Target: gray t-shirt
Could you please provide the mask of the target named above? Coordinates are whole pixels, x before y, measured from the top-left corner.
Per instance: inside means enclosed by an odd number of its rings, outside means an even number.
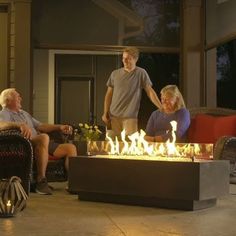
[[[107,86],[113,88],[113,93],[112,100],[110,108],[110,115],[121,118],[137,118],[140,105],[142,90],[148,86],[148,85],[152,86],[152,83],[146,71],[140,67],[136,67],[132,72],[126,72],[123,67],[113,71],[108,79]]]
[[[33,138],[36,134],[37,136],[37,128],[41,123],[30,115],[30,114],[23,110],[21,110],[18,112],[12,111],[7,108],[3,108],[0,112],[0,121],[16,122],[25,123],[30,127],[32,131],[32,134]]]

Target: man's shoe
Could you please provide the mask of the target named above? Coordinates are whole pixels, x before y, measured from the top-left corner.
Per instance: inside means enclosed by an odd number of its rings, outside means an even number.
[[[38,182],[37,182],[35,191],[40,194],[45,195],[51,195],[52,193],[52,191],[48,185],[47,180],[48,179],[44,178],[42,179]]]

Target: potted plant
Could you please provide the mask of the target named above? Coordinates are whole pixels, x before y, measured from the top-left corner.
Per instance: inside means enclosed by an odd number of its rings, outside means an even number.
[[[77,153],[80,155],[88,155],[87,150],[87,146],[90,140],[91,141],[98,141],[102,133],[100,129],[99,129],[97,125],[88,125],[87,123],[83,124],[84,123],[79,123],[79,126],[74,129],[74,144],[76,145],[77,149]]]

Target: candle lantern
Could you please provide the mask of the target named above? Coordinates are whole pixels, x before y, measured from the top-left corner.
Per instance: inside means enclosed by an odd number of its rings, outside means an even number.
[[[21,180],[18,176],[13,176],[9,179],[2,179],[0,182],[0,217],[13,217],[18,212],[22,210],[26,207],[26,201],[28,197],[28,196],[25,191],[21,184]]]

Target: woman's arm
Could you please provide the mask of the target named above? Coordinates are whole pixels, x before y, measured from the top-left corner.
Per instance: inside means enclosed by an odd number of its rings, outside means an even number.
[[[155,127],[155,111],[154,111],[149,118],[147,123],[145,133],[146,131],[146,136],[150,136],[154,137],[155,135],[155,129],[154,131]]]
[[[146,133],[145,137],[144,137],[146,141],[151,142],[161,142],[163,141],[163,137],[159,135],[155,135],[157,131],[156,128],[157,127],[159,126],[156,124],[158,121],[158,117],[159,111],[154,111],[151,115],[148,121],[146,128]]]
[[[188,110],[184,108],[184,109],[179,110],[177,121],[177,126],[176,135],[178,139],[181,139],[186,133],[190,125],[190,114]]]
[[[163,142],[163,140],[162,136],[150,136],[146,135],[144,138],[146,141],[151,142]]]

